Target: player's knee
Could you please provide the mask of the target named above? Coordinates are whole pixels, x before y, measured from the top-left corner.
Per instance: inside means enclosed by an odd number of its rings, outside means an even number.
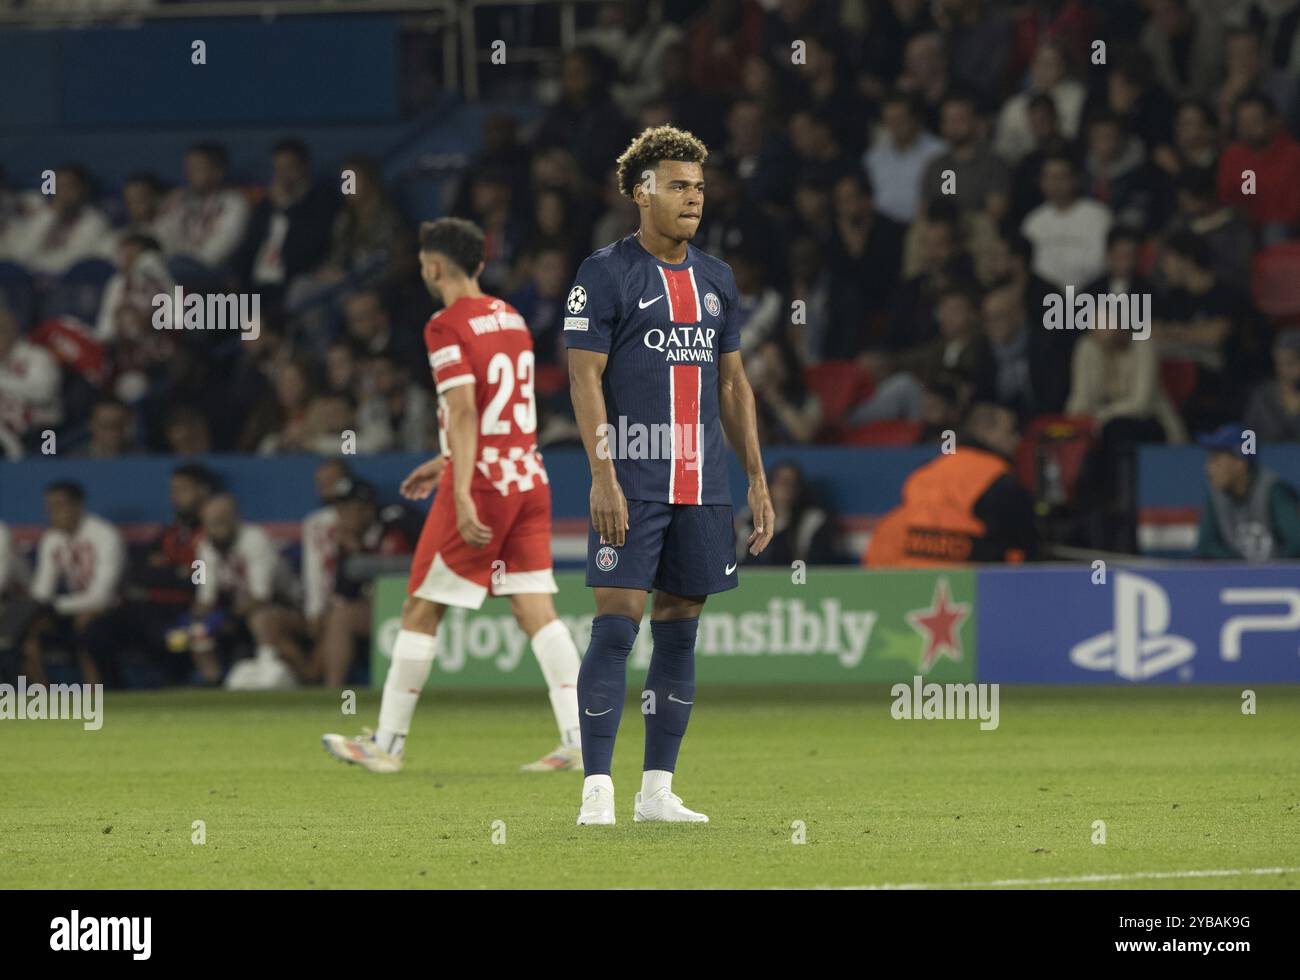
[[[520,628],[527,636],[531,637],[549,623],[557,618],[553,602],[549,594],[528,594],[510,596],[512,613]]]
[[[652,620],[670,620],[698,618],[704,606],[704,599],[700,597],[686,597],[660,591],[655,591],[652,609]]]
[[[443,609],[441,605],[413,596],[408,596],[404,602],[402,610],[401,625],[402,629],[429,634],[435,633],[439,625]]]

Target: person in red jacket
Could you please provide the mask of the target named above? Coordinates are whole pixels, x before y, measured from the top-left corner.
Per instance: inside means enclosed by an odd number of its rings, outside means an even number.
[[[1282,129],[1276,107],[1267,95],[1253,93],[1242,97],[1235,107],[1236,140],[1225,149],[1219,160],[1217,183],[1219,198],[1224,204],[1238,207],[1245,213],[1266,245],[1288,237],[1289,230],[1300,222],[1300,145]],[[1251,182],[1248,171],[1254,175]]]

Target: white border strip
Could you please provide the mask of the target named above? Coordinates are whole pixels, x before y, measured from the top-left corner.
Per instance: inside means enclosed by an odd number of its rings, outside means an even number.
[[[981,882],[946,882],[887,884],[855,886],[831,886],[838,889],[851,890],[913,890],[1016,887],[1067,884],[1081,884],[1104,883],[1144,880],[1155,880],[1262,876],[1300,873],[1300,867],[1275,867],[1269,868],[1189,870],[1161,872],[1157,871],[1122,874],[1106,874],[994,880]]]

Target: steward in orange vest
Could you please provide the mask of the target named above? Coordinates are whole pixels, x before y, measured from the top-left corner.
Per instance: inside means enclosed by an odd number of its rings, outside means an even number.
[[[914,472],[904,483],[901,504],[879,521],[863,556],[863,564],[872,567],[931,567],[973,562],[1021,562],[1034,557],[1036,542],[1033,499],[1015,478],[1009,460],[1019,439],[1014,412],[997,405],[982,402],[972,408],[954,453],[943,454]]]

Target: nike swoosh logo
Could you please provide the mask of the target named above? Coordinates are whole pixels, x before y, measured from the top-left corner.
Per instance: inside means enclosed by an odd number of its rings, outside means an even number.
[[[693,700],[692,702],[688,702],[677,699],[671,692],[668,696],[668,700],[681,704],[686,705],[693,705]]]
[[[725,574],[729,575],[733,573],[738,565],[735,564],[729,564],[725,570]]]
[[[638,301],[639,308],[643,310],[663,298],[663,293],[647,302],[643,300]]]
[[[587,716],[594,717],[599,717],[609,713],[613,710],[612,706],[611,708],[604,711],[598,713],[594,713],[589,710],[591,709],[584,709]]]

